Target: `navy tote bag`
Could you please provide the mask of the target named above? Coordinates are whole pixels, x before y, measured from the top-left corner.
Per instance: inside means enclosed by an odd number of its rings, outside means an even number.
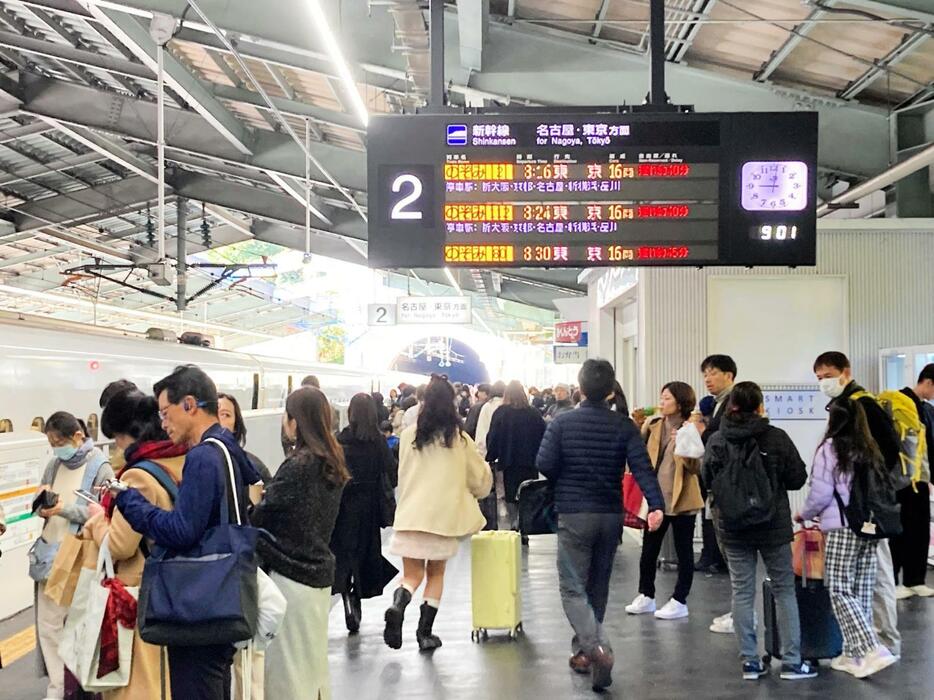
[[[242,524],[233,461],[223,442],[213,439],[207,439],[219,447],[226,463],[221,465],[222,481],[226,486],[221,503],[220,525],[208,530],[202,541],[186,552],[171,552],[157,546],[145,563],[138,605],[138,622],[141,639],[151,644],[163,646],[196,646],[232,644],[255,637],[258,615],[257,560],[256,547],[259,529]],[[231,493],[234,504],[236,520],[231,520],[228,502]]]

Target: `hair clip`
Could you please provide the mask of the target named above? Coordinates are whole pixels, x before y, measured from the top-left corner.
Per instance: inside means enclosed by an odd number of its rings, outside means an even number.
[[[447,374],[442,374],[432,373],[431,375],[431,379],[436,380],[449,381],[449,378]]]

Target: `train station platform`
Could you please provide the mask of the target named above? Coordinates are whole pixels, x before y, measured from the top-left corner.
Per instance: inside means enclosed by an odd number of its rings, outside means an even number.
[[[522,584],[524,636],[514,643],[503,634],[491,633],[489,641],[479,645],[471,642],[469,545],[464,544],[458,556],[449,562],[444,599],[435,629],[445,644],[431,656],[419,654],[415,640],[416,612],[410,607],[402,650],[390,650],[382,642],[382,614],[391,599],[391,586],[382,598],[364,602],[360,635],[347,637],[340,604],[333,609],[330,627],[329,656],[334,700],[494,700],[503,699],[566,700],[597,697],[590,688],[589,677],[577,676],[567,666],[571,633],[561,608],[555,564],[556,539],[535,536],[524,554]],[[623,609],[636,594],[639,548],[628,536],[618,554],[606,623],[617,658],[613,686],[602,697],[671,700],[679,698],[793,698],[831,700],[921,699],[934,697],[934,670],[930,651],[934,637],[934,600],[911,599],[899,603],[900,627],[903,637],[902,662],[864,682],[822,665],[819,679],[799,681],[779,681],[777,661],[772,674],[756,683],[741,680],[735,637],[708,632],[710,620],[729,608],[729,577],[697,575],[689,602],[691,614],[688,619],[664,622],[650,616],[628,617]],[[29,700],[43,698],[44,684],[34,677],[34,652],[0,671],[0,700]],[[658,572],[659,599],[674,586],[675,572]],[[24,626],[32,623],[28,612],[16,619]],[[12,635],[8,622],[1,630]]]

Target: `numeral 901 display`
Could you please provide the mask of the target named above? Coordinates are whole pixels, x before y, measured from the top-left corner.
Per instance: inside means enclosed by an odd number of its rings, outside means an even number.
[[[797,239],[798,227],[794,225],[759,225],[754,228],[752,232],[752,237],[757,240],[766,241],[788,241]]]

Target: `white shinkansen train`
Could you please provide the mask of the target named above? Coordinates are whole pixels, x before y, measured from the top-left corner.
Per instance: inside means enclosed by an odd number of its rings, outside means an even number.
[[[51,326],[34,319],[23,320],[8,316],[0,319],[0,433],[40,428],[49,414],[63,409],[85,420],[95,439],[100,416],[99,397],[106,384],[118,379],[130,379],[144,391],[151,391],[153,384],[170,373],[178,365],[195,364],[207,372],[217,384],[218,390],[236,396],[244,412],[266,413],[273,409],[281,412],[288,392],[299,387],[305,375],[314,374],[319,378],[322,389],[345,421],[346,408],[354,393],[380,391],[385,394],[401,382],[416,384],[425,380],[421,376],[395,372],[358,370],[333,365],[308,363],[147,339],[133,335],[70,323]]]

